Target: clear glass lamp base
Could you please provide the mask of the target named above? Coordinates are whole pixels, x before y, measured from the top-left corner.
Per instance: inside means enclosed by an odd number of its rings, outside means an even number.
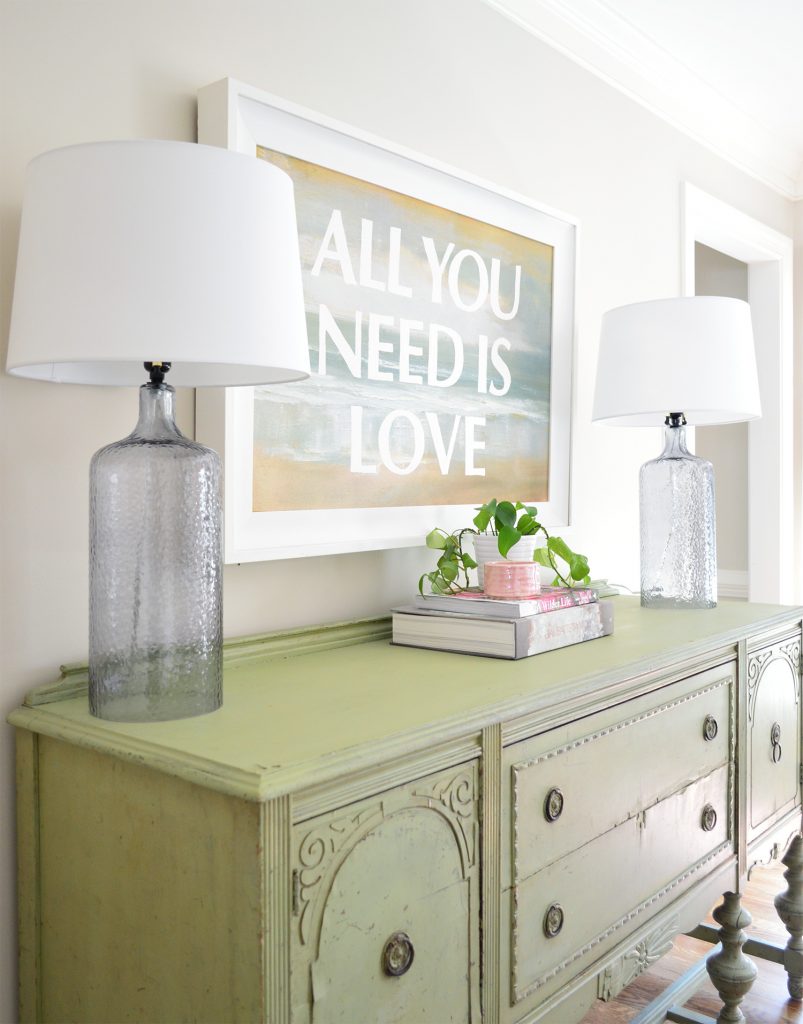
[[[132,435],[100,450],[92,459],[90,474],[90,585],[89,702],[92,715],[114,721],[149,722],[196,716],[216,710],[222,703],[222,574],[220,460],[215,452],[182,436],[173,419],[173,387],[151,383],[140,388],[140,418]]]
[[[664,450],[660,456],[642,466],[640,477],[641,557],[641,604],[645,607],[684,609],[715,608],[717,601],[717,570],[713,468],[710,463],[691,454],[686,447],[684,425],[666,425]]]

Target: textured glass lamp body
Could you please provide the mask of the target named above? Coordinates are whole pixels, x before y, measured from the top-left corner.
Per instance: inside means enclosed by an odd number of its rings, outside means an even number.
[[[691,454],[686,447],[684,426],[666,425],[665,448],[659,457],[643,465],[640,474],[641,561],[641,602],[644,607],[711,608],[717,605],[717,574],[714,483],[713,468],[710,463]]]
[[[90,585],[89,700],[92,714],[116,721],[155,721],[200,715],[217,709],[222,701],[221,527],[220,460],[215,452],[184,437],[174,423],[174,389],[166,384],[149,384],[140,389],[140,418],[133,434],[96,452],[90,470]]]

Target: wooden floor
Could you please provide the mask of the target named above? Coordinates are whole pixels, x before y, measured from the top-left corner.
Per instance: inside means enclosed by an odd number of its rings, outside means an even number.
[[[682,936],[676,940],[674,949],[628,986],[617,999],[608,1003],[596,1002],[582,1024],[624,1024],[675,980],[701,956],[705,955],[713,948],[707,943]],[[741,1005],[748,1024],[780,1024],[784,1022],[803,1022],[803,1004],[790,1001],[786,987],[786,974],[780,965],[755,959],[759,972],[758,979]],[[776,864],[772,868],[755,868],[746,889],[744,904],[753,917],[753,923],[748,931],[751,938],[785,945],[789,935],[775,914],[773,902],[775,895],[786,888],[782,865]],[[722,1004],[706,975],[705,983],[684,1006],[716,1019]]]

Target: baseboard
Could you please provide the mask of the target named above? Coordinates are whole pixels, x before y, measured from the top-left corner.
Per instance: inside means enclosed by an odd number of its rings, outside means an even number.
[[[728,570],[720,569],[718,573],[718,581],[717,585],[719,597],[748,600],[749,592],[749,573],[745,571]]]

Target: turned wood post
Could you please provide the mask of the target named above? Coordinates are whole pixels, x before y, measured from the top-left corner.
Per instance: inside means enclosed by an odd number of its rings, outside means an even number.
[[[790,935],[784,954],[783,964],[788,976],[787,983],[791,998],[798,1001],[803,999],[803,835],[797,833],[781,861],[788,869],[783,873],[788,885],[786,891],[776,896],[774,902],[777,913]]]
[[[709,957],[706,964],[709,975],[724,1005],[717,1019],[718,1024],[736,1024],[745,1020],[739,1005],[751,987],[757,975],[757,969],[754,963],[743,954],[742,950],[746,937],[743,929],[751,924],[752,919],[750,914],[742,908],[740,894],[729,892],[724,894],[722,903],[713,913],[713,917],[720,926],[721,951]]]

